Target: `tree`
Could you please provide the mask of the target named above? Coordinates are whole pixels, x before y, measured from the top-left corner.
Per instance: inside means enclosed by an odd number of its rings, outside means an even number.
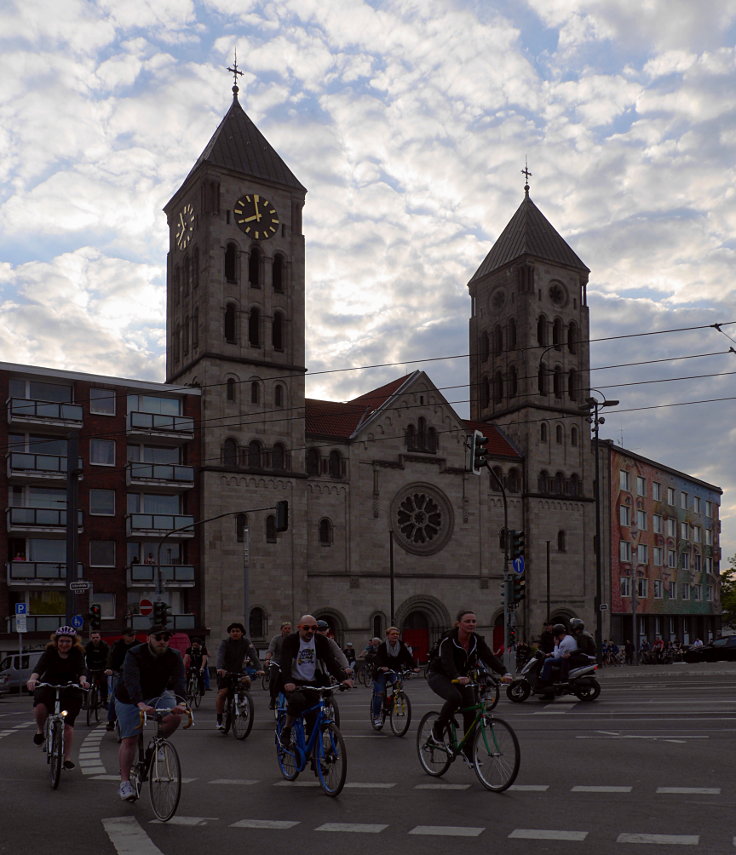
[[[723,624],[732,627],[736,628],[736,555],[732,555],[729,559],[730,566],[721,573],[721,599],[723,620]]]

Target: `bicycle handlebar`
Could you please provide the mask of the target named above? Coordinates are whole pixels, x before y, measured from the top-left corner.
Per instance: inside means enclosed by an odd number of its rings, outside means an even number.
[[[171,714],[176,708],[173,707],[169,708],[155,708],[152,713],[139,709],[140,727],[144,727],[146,723],[149,719],[159,723],[162,721],[165,716]],[[182,714],[186,714],[187,718],[187,723],[183,726],[186,730],[193,725],[193,715],[190,707],[185,707]]]
[[[89,691],[77,683],[71,682],[60,684],[56,684],[45,682],[36,682],[36,688],[49,687],[55,689],[75,688],[81,691]]]
[[[345,691],[350,689],[351,687],[340,684],[339,685],[327,687],[321,686],[300,685],[296,685],[296,690],[302,689],[313,690],[322,693],[332,693],[337,690],[340,691]]]

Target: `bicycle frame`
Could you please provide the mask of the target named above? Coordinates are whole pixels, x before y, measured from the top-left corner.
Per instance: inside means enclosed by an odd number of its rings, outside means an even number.
[[[47,764],[51,764],[51,784],[53,789],[58,788],[60,777],[61,766],[63,762],[65,746],[66,711],[61,709],[61,692],[67,688],[75,688],[84,691],[80,685],[72,682],[64,684],[44,683],[36,683],[37,688],[47,687],[54,689],[55,693],[53,713],[49,711],[44,728],[46,756]],[[58,725],[60,738],[58,746],[54,746],[54,733]]]

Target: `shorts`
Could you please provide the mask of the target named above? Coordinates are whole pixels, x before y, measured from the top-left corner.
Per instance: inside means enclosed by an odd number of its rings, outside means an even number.
[[[137,736],[141,731],[141,720],[140,711],[137,704],[124,703],[116,698],[115,703],[115,711],[117,718],[120,738],[128,738]],[[144,700],[148,705],[157,708],[170,708],[176,706],[176,698],[172,691],[166,691],[159,696]]]
[[[67,688],[61,691],[61,709],[66,710],[67,714],[65,720],[67,726],[73,727],[77,716],[81,708],[83,697],[83,692],[77,689]],[[49,687],[36,688],[34,692],[33,706],[40,704],[44,705],[50,714],[54,714],[55,702],[55,690]]]

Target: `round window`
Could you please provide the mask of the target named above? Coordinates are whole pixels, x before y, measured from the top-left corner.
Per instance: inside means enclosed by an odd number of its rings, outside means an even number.
[[[403,489],[395,498],[392,504],[392,516],[395,537],[398,543],[407,551],[419,554],[432,554],[441,550],[446,544],[452,533],[453,525],[453,517],[450,503],[442,492],[428,484],[414,484]]]

